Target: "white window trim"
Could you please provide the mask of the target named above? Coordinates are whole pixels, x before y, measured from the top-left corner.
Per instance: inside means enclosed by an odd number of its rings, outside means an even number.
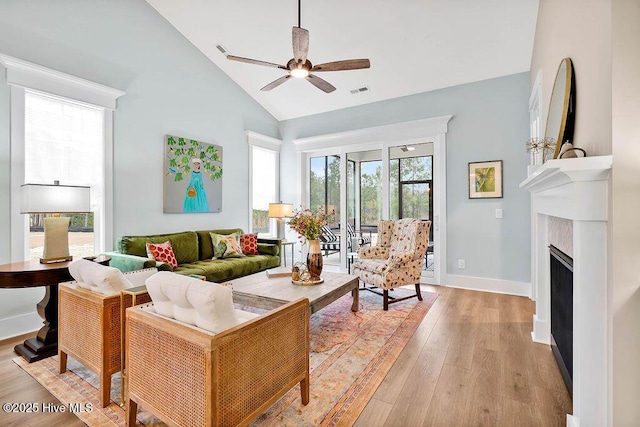
[[[434,188],[434,215],[432,222],[435,243],[434,254],[435,273],[433,280],[434,284],[447,283],[446,243],[446,135],[452,115],[437,117],[329,134],[297,139],[292,140],[297,149],[298,177],[302,190],[297,204],[309,204],[308,160],[310,156],[340,154],[344,160],[348,152],[382,149],[383,175],[383,219],[388,218],[389,204],[388,198],[389,190],[388,166],[389,158],[389,148],[409,144],[432,142],[434,146],[433,178],[437,184]],[[346,192],[341,187],[341,224],[346,223]],[[346,234],[341,234],[341,247],[347,247]],[[341,265],[346,264],[346,251],[341,251]],[[346,160],[341,165],[341,173],[346,173]],[[346,178],[342,186],[346,185]]]
[[[277,153],[276,160],[276,199],[275,203],[280,200],[280,153],[282,144],[281,140],[251,131],[246,131],[247,143],[249,145],[248,156],[248,171],[249,175],[248,180],[249,184],[248,199],[249,214],[248,215],[248,222],[246,225],[245,230],[252,231],[253,217],[253,152],[252,147],[257,147],[278,152]],[[275,235],[275,229],[271,229],[273,224],[270,224],[270,232]]]
[[[117,99],[126,92],[6,55],[0,53],[0,62],[6,69],[6,80],[11,88],[10,124],[11,128],[11,182],[10,186],[11,196],[10,216],[11,226],[11,260],[14,262],[28,259],[28,249],[26,244],[28,223],[27,216],[20,213],[20,187],[24,182],[25,106],[24,89],[26,88],[67,98],[104,108],[104,159],[105,163],[104,190],[104,242],[99,243],[107,251],[113,249],[113,111],[116,107]]]
[[[530,136],[531,138],[538,137],[545,137],[542,133],[542,110],[541,106],[542,94],[542,69],[539,69],[536,74],[536,78],[534,82],[529,100],[529,122]],[[535,131],[532,123],[536,122]],[[540,160],[540,166],[542,163],[541,158]],[[544,155],[541,152],[540,156]],[[546,129],[546,122],[545,127]]]
[[[542,110],[541,105],[542,95],[543,69],[538,69],[529,100],[529,119],[530,137],[538,137],[542,136]],[[536,215],[534,209],[534,197],[531,193],[531,207],[532,211],[531,218],[531,265],[538,265],[536,260],[537,254],[535,245],[536,239]],[[536,300],[538,279],[537,278],[537,270],[532,268],[531,275],[531,285],[529,298],[534,301]],[[541,166],[541,165],[536,166],[530,165],[528,168],[528,175]],[[537,118],[537,128],[534,132],[532,124]]]

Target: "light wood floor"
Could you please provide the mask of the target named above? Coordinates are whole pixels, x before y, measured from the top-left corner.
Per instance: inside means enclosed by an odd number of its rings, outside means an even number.
[[[561,426],[566,425],[566,414],[572,412],[571,401],[549,346],[532,342],[530,334],[535,306],[528,298],[442,287],[423,286],[423,289],[436,292],[440,295],[357,421],[357,426]]]
[[[356,423],[360,427],[391,426],[565,426],[565,414],[571,413],[571,401],[549,348],[545,345],[533,343],[530,336],[534,303],[527,298],[441,287],[423,286],[423,290],[436,292],[440,295]],[[0,342],[0,402],[58,402],[53,396],[12,362],[14,344],[22,342],[22,338]],[[34,414],[17,416],[0,412],[0,426],[79,426],[83,425],[73,414]]]

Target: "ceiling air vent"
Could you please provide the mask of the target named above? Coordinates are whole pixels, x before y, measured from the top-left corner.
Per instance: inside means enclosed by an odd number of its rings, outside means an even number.
[[[369,88],[366,86],[363,87],[351,90],[350,93],[352,94],[356,94],[364,92],[369,91]]]
[[[227,56],[229,53],[225,47],[220,44],[217,44],[216,47],[223,55]]]

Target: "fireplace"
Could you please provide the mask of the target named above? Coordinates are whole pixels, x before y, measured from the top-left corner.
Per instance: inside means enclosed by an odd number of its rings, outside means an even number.
[[[557,288],[551,284],[551,260],[549,247],[552,243],[566,251],[565,247],[549,239],[557,217],[571,223],[571,254],[573,258],[572,287],[572,316],[572,344],[568,346],[573,352],[571,359],[562,359],[572,380],[572,414],[567,414],[567,426],[572,427],[583,425],[603,426],[612,425],[611,420],[613,398],[611,394],[611,339],[610,331],[611,301],[608,292],[607,260],[609,208],[609,194],[612,156],[599,156],[574,159],[556,159],[548,161],[530,174],[519,186],[531,192],[532,226],[532,298],[536,303],[536,313],[533,319],[532,340],[538,343],[551,344],[552,327],[557,326],[552,309],[552,294]],[[560,355],[562,346],[560,336],[554,331],[554,336]]]
[[[551,347],[570,395],[573,390],[573,272],[573,259],[554,246],[550,244],[550,282],[551,304]]]

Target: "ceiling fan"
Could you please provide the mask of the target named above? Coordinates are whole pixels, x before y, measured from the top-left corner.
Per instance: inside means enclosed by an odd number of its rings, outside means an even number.
[[[288,74],[275,80],[260,89],[263,91],[268,91],[280,85],[292,77],[297,78],[304,78],[312,84],[326,93],[330,93],[336,90],[334,86],[321,78],[310,73],[313,72],[336,71],[363,69],[370,68],[370,59],[353,59],[336,61],[320,64],[314,66],[307,58],[309,43],[309,31],[300,26],[300,0],[298,0],[298,26],[292,28],[292,37],[293,53],[294,57],[287,62],[286,66],[274,63],[231,55],[227,55],[227,59],[240,62],[278,68],[285,70]]]

